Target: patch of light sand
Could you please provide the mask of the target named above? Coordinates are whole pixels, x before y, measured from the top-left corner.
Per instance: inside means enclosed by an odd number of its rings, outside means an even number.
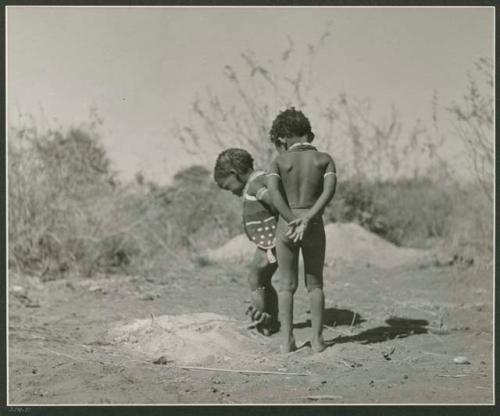
[[[114,327],[110,332],[111,337],[123,348],[133,353],[138,353],[153,359],[163,356],[177,364],[186,365],[205,364],[219,357],[233,357],[250,354],[255,351],[258,346],[250,337],[243,335],[238,326],[242,324],[225,316],[212,313],[194,313],[196,314],[169,315],[137,320],[131,323]]]

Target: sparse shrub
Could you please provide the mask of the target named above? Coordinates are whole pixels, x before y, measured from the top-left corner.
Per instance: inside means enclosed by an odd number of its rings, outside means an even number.
[[[452,210],[451,200],[446,186],[442,186],[428,179],[422,178],[375,182],[359,181],[354,180],[346,181],[341,181],[338,185],[336,196],[325,212],[326,221],[337,222],[355,222],[396,244],[423,247],[428,239],[445,237],[448,232],[448,218]]]
[[[113,172],[99,135],[100,120],[94,113],[89,122],[65,131],[59,127],[41,129],[33,119],[9,126],[8,154],[9,266],[22,271],[35,271],[48,277],[71,271],[88,277],[99,271],[109,272],[153,274],[187,263],[205,266],[204,250],[221,244],[242,231],[240,202],[234,196],[220,190],[212,181],[213,152],[235,145],[247,148],[261,166],[266,166],[274,155],[267,135],[271,120],[282,107],[292,105],[302,108],[311,119],[319,148],[329,150],[337,162],[340,181],[335,198],[324,214],[327,221],[355,222],[396,244],[425,247],[429,239],[446,237],[452,249],[491,262],[493,226],[493,103],[490,89],[481,89],[476,79],[472,77],[463,103],[454,104],[450,109],[455,118],[457,131],[468,149],[476,180],[475,186],[457,182],[439,158],[437,150],[444,143],[438,134],[432,135],[420,122],[405,136],[395,110],[389,113],[388,122],[380,123],[371,116],[371,102],[342,94],[326,103],[317,102],[314,95],[314,80],[310,76],[314,60],[329,35],[326,31],[316,44],[310,45],[303,61],[292,40],[281,56],[281,63],[291,71],[279,75],[275,68],[262,65],[251,51],[242,54],[246,71],[226,66],[226,74],[238,97],[234,105],[224,106],[216,94],[209,92],[205,100],[197,100],[193,106],[193,125],[179,127],[175,134],[194,158],[205,164],[194,165],[178,172],[169,186],[162,186],[138,172],[134,183],[122,184]],[[492,87],[491,68],[486,61],[480,61],[477,68],[486,78],[486,86]],[[296,65],[290,63],[291,56],[297,56]]]
[[[327,52],[331,32],[327,27],[316,40],[301,48],[290,36],[285,49],[270,62],[264,62],[252,51],[244,51],[239,62],[223,66],[229,93],[225,90],[223,96],[208,87],[206,93],[198,95],[189,110],[189,122],[183,125],[179,124],[173,129],[173,134],[183,145],[185,150],[200,164],[211,167],[218,152],[230,147],[243,147],[251,153],[258,167],[267,168],[275,154],[269,138],[269,131],[272,121],[279,111],[291,106],[303,111],[310,119],[315,136],[314,143],[318,148],[330,152],[336,161],[340,177],[345,180],[356,177],[361,180],[382,180],[393,177],[409,177],[426,175],[436,161],[434,150],[442,144],[434,142],[435,136],[429,135],[426,128],[418,121],[412,128],[404,129],[395,108],[375,114],[372,100],[365,98],[360,99],[345,92],[324,98],[316,79],[316,57]]]
[[[9,153],[9,266],[50,278],[73,272],[85,276],[91,276],[98,272],[142,273],[157,272],[162,267],[194,258],[210,245],[218,244],[240,231],[240,213],[237,199],[221,192],[213,182],[211,173],[205,167],[195,166],[178,172],[170,186],[162,186],[138,174],[136,183],[125,184],[118,181],[100,139],[97,126],[91,122],[65,131],[59,127],[42,130],[32,118],[10,129],[8,149]]]
[[[178,172],[175,176],[172,184],[152,192],[150,196],[160,204],[166,204],[162,213],[157,215],[164,215],[164,223],[169,225],[175,231],[175,235],[171,234],[169,241],[173,246],[188,249],[195,254],[210,246],[218,244],[240,232],[240,216],[239,201],[226,192],[222,192],[213,181],[211,172],[202,166],[195,165]],[[154,208],[150,208],[150,212],[154,212]]]
[[[99,211],[106,208],[106,199],[111,202],[109,195],[114,194],[117,184],[115,174],[110,169],[110,163],[105,151],[101,144],[94,124],[71,128],[66,133],[59,129],[39,130],[34,122],[24,124],[11,127],[8,141],[9,217],[9,263],[21,269],[37,269],[43,273],[67,271],[77,264],[89,263],[89,267],[101,257],[96,253],[96,246],[105,242],[99,236],[104,223]],[[109,239],[105,244],[109,253],[114,256],[117,243]]]
[[[461,102],[456,102],[448,109],[454,120],[455,131],[466,147],[466,153],[470,161],[476,183],[490,201],[493,201],[494,142],[493,127],[494,119],[493,82],[493,64],[488,60],[483,58],[476,62],[475,73],[468,73],[469,79],[466,92]]]
[[[468,180],[455,182],[456,194],[453,217],[453,232],[450,236],[449,245],[452,250],[466,252],[491,268],[493,256],[494,180],[494,137],[493,64],[488,60],[483,58],[476,62],[475,71],[469,73],[469,81],[462,100],[453,104],[449,109],[454,121],[455,131],[465,147],[470,164]]]

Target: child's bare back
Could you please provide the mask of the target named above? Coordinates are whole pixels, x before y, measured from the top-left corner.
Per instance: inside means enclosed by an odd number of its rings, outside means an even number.
[[[300,143],[299,146],[293,146],[286,152],[278,156],[275,160],[281,178],[288,204],[291,209],[298,209],[311,208],[319,198],[323,191],[323,182],[324,176],[332,162],[330,155],[318,151],[311,145],[304,143]]]

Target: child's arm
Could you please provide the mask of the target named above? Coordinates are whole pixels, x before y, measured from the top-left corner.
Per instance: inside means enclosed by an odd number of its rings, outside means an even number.
[[[318,215],[318,214],[322,213],[327,204],[331,201],[335,193],[337,181],[336,172],[336,168],[332,158],[327,154],[328,159],[328,163],[325,170],[324,176],[323,191],[318,199],[305,216],[307,219],[311,219]]]
[[[282,184],[280,175],[279,166],[276,160],[274,160],[271,165],[271,167],[268,176],[268,186],[270,199],[272,204],[283,218],[289,223],[297,218],[292,212],[288,204],[285,200],[281,191]]]
[[[256,178],[250,185],[247,191],[250,195],[254,196],[260,201],[267,207],[268,207],[271,212],[277,214],[278,212],[273,204],[270,193],[268,189],[268,179],[267,175],[263,175],[263,176]]]
[[[319,214],[322,213],[327,204],[331,201],[335,193],[337,181],[335,165],[332,158],[328,155],[328,163],[325,170],[324,176],[323,191],[315,203],[305,215],[289,224],[290,228],[288,235],[290,239],[296,241],[301,240],[310,220]]]
[[[274,213],[278,213],[278,211],[274,205],[269,191],[267,187],[262,187],[259,191],[256,196],[256,197]]]

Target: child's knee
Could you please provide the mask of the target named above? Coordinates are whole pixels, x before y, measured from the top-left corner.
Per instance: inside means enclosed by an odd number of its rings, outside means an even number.
[[[291,281],[280,281],[280,292],[291,292],[293,295],[296,291],[298,286],[297,282]]]
[[[265,267],[264,268],[258,267],[252,267],[248,275],[248,282],[251,289],[255,290],[260,287],[266,286],[270,283],[270,279],[272,275],[272,271]]]
[[[248,281],[250,288],[252,291],[257,289],[262,286],[260,277],[257,269],[252,269],[249,274],[248,277]]]
[[[305,284],[306,284],[306,288],[309,293],[317,289],[322,290],[323,288],[323,277],[320,275],[306,275]]]

